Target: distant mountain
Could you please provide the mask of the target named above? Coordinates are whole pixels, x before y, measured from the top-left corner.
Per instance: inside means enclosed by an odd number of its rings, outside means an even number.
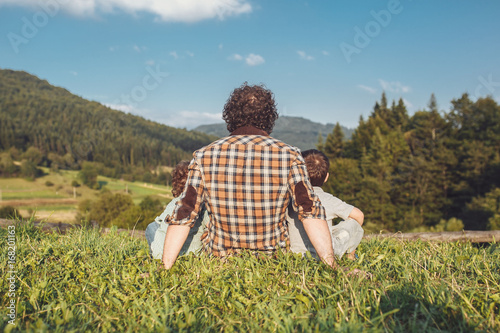
[[[328,134],[332,132],[335,125],[333,124],[326,124],[317,123],[301,117],[280,116],[277,121],[274,129],[271,135],[276,138],[303,150],[315,148],[318,141],[319,134],[323,135],[323,141],[325,141]],[[225,123],[220,123],[218,124],[202,125],[195,128],[194,130],[218,137],[223,137],[229,135]],[[346,139],[350,139],[351,136],[354,130],[341,126]]]
[[[56,156],[65,157],[60,163],[66,163],[66,167],[73,167],[83,160],[102,162],[105,166],[118,169],[125,167],[152,167],[160,165],[175,165],[180,159],[190,159],[193,151],[213,141],[215,138],[204,133],[175,128],[161,124],[133,115],[111,109],[99,103],[87,100],[71,93],[65,89],[51,85],[46,81],[22,71],[0,70],[0,152],[16,148],[22,152],[31,147],[39,149],[49,165],[52,161],[61,160]]]

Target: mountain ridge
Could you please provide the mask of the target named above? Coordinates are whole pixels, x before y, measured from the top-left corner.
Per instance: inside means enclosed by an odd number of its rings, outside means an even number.
[[[332,132],[335,125],[330,123],[324,124],[318,123],[302,117],[292,116],[280,116],[277,120],[273,132],[270,134],[275,138],[297,147],[302,150],[312,149],[316,147],[320,133],[321,133],[324,142],[328,134]],[[216,124],[200,125],[193,130],[219,137],[223,137],[229,135],[225,123],[214,123]],[[343,126],[341,126],[344,135],[344,139],[349,140],[354,130]]]

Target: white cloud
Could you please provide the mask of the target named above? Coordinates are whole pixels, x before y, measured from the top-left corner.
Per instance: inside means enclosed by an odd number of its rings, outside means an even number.
[[[54,8],[58,10],[62,10],[76,16],[87,17],[97,16],[102,13],[112,13],[118,11],[122,11],[134,15],[143,12],[151,13],[157,16],[157,20],[176,22],[194,22],[203,20],[216,18],[221,20],[229,17],[252,12],[252,7],[247,0],[73,0],[69,1],[65,0],[55,0],[50,2],[55,4]],[[37,0],[0,0],[0,6],[5,5],[14,5],[39,9],[41,1]]]
[[[323,50],[322,53],[323,55],[328,56],[331,54],[327,51]]]
[[[240,55],[238,54],[234,54],[230,56],[229,55],[228,60],[239,61],[243,60],[243,57]]]
[[[179,57],[176,51],[173,51],[169,53],[170,57],[171,55],[176,61]]]
[[[301,59],[310,61],[315,59],[314,57],[306,54],[306,52],[299,50],[298,49],[297,53]]]
[[[186,51],[186,54],[190,57],[194,57],[194,53],[189,51]]]
[[[357,86],[357,87],[370,93],[373,94],[376,92],[376,89],[368,86],[362,85],[361,84]]]
[[[151,60],[147,60],[145,63],[146,65],[151,66],[155,65],[156,62],[154,60],[150,59]]]
[[[259,55],[251,53],[245,59],[246,64],[250,66],[255,66],[263,64],[265,61],[263,57]]]
[[[397,93],[407,93],[411,91],[411,88],[408,86],[404,86],[401,82],[397,81],[390,82],[380,79],[379,78],[379,82],[383,90],[388,92]]]
[[[239,54],[233,54],[227,58],[229,59],[227,60],[236,61],[240,61],[245,60],[245,63],[249,66],[256,66],[265,63],[265,59],[261,56],[257,54],[252,53],[245,57],[245,58]]]
[[[79,74],[75,71],[70,71],[70,75],[71,74],[75,76],[76,76]]]
[[[212,113],[204,112],[190,111],[184,110],[162,121],[164,123],[170,126],[182,128],[192,129],[200,125],[207,124],[222,123],[222,113]]]
[[[122,111],[128,113],[134,113],[136,110],[130,105],[124,104],[108,103],[104,103],[102,104],[114,110]]]
[[[137,105],[128,104],[124,103],[119,100],[116,100],[111,103],[101,103],[104,105],[112,109],[136,115],[143,117],[147,119],[152,119],[156,121],[155,118],[155,114],[150,109],[137,107]]]
[[[218,46],[219,50],[222,50],[224,46],[223,45],[221,42]]]
[[[147,47],[143,46],[133,45],[134,52],[135,51],[137,52],[140,53],[147,50]]]

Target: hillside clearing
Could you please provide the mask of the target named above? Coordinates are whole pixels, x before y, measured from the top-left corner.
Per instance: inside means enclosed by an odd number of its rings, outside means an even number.
[[[78,205],[82,200],[90,199],[95,200],[101,192],[84,186],[74,187],[70,184],[74,181],[78,181],[78,171],[64,170],[53,172],[46,168],[42,168],[45,175],[32,181],[20,178],[0,178],[0,206],[10,205],[18,208],[22,216],[30,217],[34,214],[35,219],[45,219],[49,222],[59,222],[74,223]],[[139,203],[148,196],[158,198],[162,203],[166,204],[172,199],[170,187],[142,182],[132,182],[99,176],[98,181],[104,189],[116,193],[126,193],[130,194],[135,205]]]

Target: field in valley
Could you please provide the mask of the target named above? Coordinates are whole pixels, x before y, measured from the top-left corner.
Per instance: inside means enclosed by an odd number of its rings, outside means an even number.
[[[32,181],[19,178],[0,178],[0,206],[10,205],[18,209],[21,215],[26,218],[33,216],[37,219],[55,222],[73,223],[77,212],[78,202],[87,199],[96,199],[100,191],[91,189],[85,186],[73,187],[71,182],[76,181],[81,183],[78,177],[78,171],[65,170],[55,173],[43,168],[45,175]],[[129,193],[136,205],[147,196],[159,198],[161,202],[166,203],[172,199],[170,187],[142,182],[132,182],[99,176],[98,181],[102,187],[113,192]]]

